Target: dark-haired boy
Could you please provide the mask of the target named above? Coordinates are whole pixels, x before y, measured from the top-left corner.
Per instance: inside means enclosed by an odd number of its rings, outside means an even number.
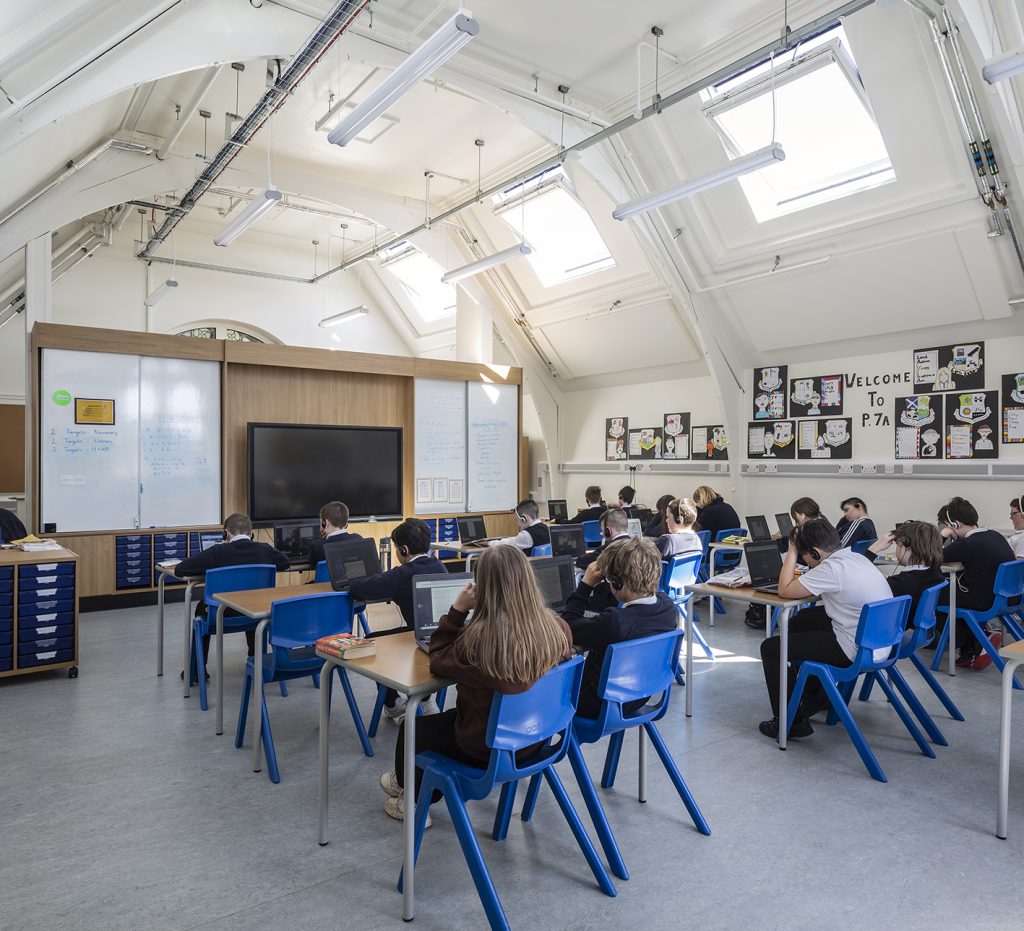
[[[348,506],[339,501],[333,501],[324,505],[319,511],[320,523],[320,536],[313,539],[310,547],[309,560],[310,569],[315,571],[319,562],[325,560],[325,546],[327,542],[341,542],[352,540],[361,539],[361,535],[347,531],[350,513]]]
[[[524,499],[513,509],[520,529],[516,536],[506,537],[492,541],[490,545],[514,545],[525,551],[526,556],[532,556],[535,546],[550,544],[551,540],[549,526],[539,519],[539,509],[537,503],[531,499]]]

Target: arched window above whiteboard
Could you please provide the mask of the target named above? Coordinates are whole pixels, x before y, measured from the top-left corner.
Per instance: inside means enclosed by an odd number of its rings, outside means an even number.
[[[264,343],[281,343],[279,340],[262,330],[247,324],[239,324],[235,322],[216,321],[193,324],[174,331],[174,335],[186,336],[207,339],[221,339],[229,341]]]

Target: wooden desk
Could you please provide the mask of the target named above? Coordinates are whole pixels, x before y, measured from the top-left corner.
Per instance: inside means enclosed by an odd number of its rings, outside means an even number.
[[[350,673],[362,675],[407,696],[404,737],[406,802],[404,823],[403,890],[403,919],[410,922],[414,916],[414,860],[415,735],[418,707],[425,696],[454,684],[449,680],[435,678],[429,671],[428,656],[416,646],[412,631],[378,639],[376,656],[345,660],[317,651],[324,663],[321,675],[319,737],[320,754],[318,843],[322,846],[328,844],[329,726],[329,682],[335,666],[340,666]]]
[[[1005,667],[1002,673],[1000,729],[996,836],[1006,840],[1007,834],[1009,778],[1010,731],[1011,705],[1015,670],[1024,660],[1024,641],[1019,641],[1000,649],[999,654],[1005,661]]]
[[[165,584],[167,580],[183,578],[186,582],[184,604],[184,646],[183,669],[189,669],[192,617],[191,613],[192,593],[195,585],[203,581],[204,575],[181,577],[175,575],[176,560],[173,564],[158,563],[154,565],[158,575],[157,586],[157,676],[163,676],[164,628],[165,606]],[[190,694],[189,676],[184,676],[184,684],[183,697],[188,698]]]
[[[452,551],[466,557],[465,570],[467,572],[471,571],[471,564],[473,556],[478,556],[487,550],[489,546],[463,545],[459,540],[444,542],[430,542],[430,549],[436,552],[447,551]]]
[[[705,595],[712,599],[709,603],[713,611],[713,597],[745,603],[764,605],[767,609],[780,608],[778,627],[780,639],[779,748],[786,750],[787,740],[785,723],[787,719],[788,703],[788,624],[794,609],[817,600],[813,596],[796,599],[786,599],[774,594],[759,592],[750,586],[734,588],[704,583],[685,587],[686,591],[694,595]],[[691,611],[686,612],[686,715],[692,716],[692,660]],[[770,633],[771,611],[766,609],[766,635]]]

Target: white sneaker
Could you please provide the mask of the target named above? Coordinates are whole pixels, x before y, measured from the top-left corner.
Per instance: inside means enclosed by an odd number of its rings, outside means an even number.
[[[384,806],[385,813],[392,818],[399,821],[404,821],[405,815],[405,801],[406,799],[404,790],[400,790],[400,794],[396,797],[387,799]],[[432,821],[428,811],[428,813],[425,824],[425,828],[431,827]]]
[[[432,696],[425,701],[421,703],[424,715],[432,715],[440,713],[440,709],[435,699]]]
[[[385,705],[383,711],[383,716],[396,726],[401,724],[404,720],[407,701],[404,697],[399,696],[393,706],[389,707]]]
[[[379,784],[382,790],[391,798],[397,798],[403,795],[403,789],[398,783],[396,774],[393,770],[382,774],[379,780]]]

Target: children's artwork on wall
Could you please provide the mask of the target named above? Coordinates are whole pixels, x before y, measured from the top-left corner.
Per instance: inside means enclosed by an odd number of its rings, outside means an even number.
[[[799,420],[798,425],[798,459],[852,459],[852,435],[853,431],[852,418],[822,418],[814,420]]]
[[[953,394],[947,397],[945,417],[945,443],[947,459],[969,459],[998,458],[999,424],[998,391],[976,391]]]
[[[973,390],[982,390],[985,384],[984,359],[984,342],[972,343],[963,343],[925,349],[914,350],[913,357],[914,390],[919,393]]]
[[[606,432],[605,437],[606,461],[626,460],[627,456],[626,445],[628,427],[628,418],[624,417],[606,418]]]
[[[796,440],[795,421],[785,420],[772,423],[748,423],[748,458],[781,458],[792,459],[796,458]]]
[[[728,442],[725,427],[721,425],[712,425],[708,426],[693,426],[691,432],[691,459],[700,461],[721,460],[728,460]]]
[[[663,442],[662,427],[635,428],[628,431],[628,454],[630,459],[637,459],[646,460],[662,458]]]
[[[1002,375],[1002,439],[1004,443],[1024,443],[1024,372]]]
[[[944,396],[940,394],[927,394],[895,398],[895,459],[943,459],[943,427]]]
[[[753,369],[753,420],[771,420],[786,419],[788,411],[786,393],[788,366],[771,366]]]
[[[663,450],[662,457],[667,460],[690,459],[690,413],[672,413],[664,415],[663,434]]]
[[[812,417],[843,414],[843,379],[841,375],[830,375],[789,379],[790,388],[789,399],[793,416],[804,415]]]

